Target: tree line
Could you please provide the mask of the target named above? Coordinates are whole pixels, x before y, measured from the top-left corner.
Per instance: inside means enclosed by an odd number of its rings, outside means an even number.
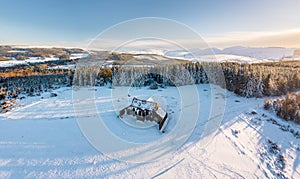
[[[285,96],[283,96],[279,99],[266,99],[265,101],[264,108],[267,110],[274,111],[277,116],[282,118],[288,121],[293,121],[296,123],[300,124],[300,93],[289,93]]]
[[[133,86],[138,87],[145,86],[149,86],[154,83],[163,86],[176,86],[207,83],[214,83],[219,85],[242,96],[247,97],[280,96],[296,90],[300,88],[300,62],[281,62],[250,64],[243,64],[227,62],[222,63],[212,62],[187,62],[178,64],[145,66],[123,65],[97,66],[79,66],[75,69],[49,69],[47,65],[43,64],[38,64],[34,66],[27,66],[16,68],[7,68],[0,71],[0,87],[12,89],[12,85],[19,87],[28,83],[7,83],[7,80],[11,82],[23,77],[24,79],[37,80],[41,77],[45,76],[58,75],[64,76],[66,80],[64,85],[82,85],[99,86],[107,84],[118,86]],[[36,84],[43,83],[47,83],[47,81],[37,81]],[[36,79],[28,78],[35,75]]]
[[[206,83],[215,83],[223,86],[222,87],[234,92],[239,95],[250,98],[251,97],[276,96],[284,95],[288,92],[292,92],[300,88],[300,62],[278,62],[270,63],[248,64],[244,64],[225,62],[226,63],[202,62],[189,62],[181,64],[145,66],[123,65],[104,66],[85,66],[77,68],[74,75],[74,85],[96,85],[98,80],[105,81],[117,86],[148,86],[152,83],[157,83],[166,86],[176,86]],[[222,74],[213,72],[221,71],[217,68],[221,68]]]

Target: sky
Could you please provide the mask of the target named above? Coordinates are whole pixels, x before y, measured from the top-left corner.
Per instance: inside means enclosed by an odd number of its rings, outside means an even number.
[[[106,1],[96,0],[0,0],[0,44],[5,45],[33,45],[72,46],[83,46],[100,33],[114,25],[122,22],[136,18],[149,17],[160,17],[174,20],[186,25],[195,31],[211,46],[222,48],[230,46],[240,45],[247,46],[271,46],[294,47],[300,47],[300,0],[294,0],[190,0],[186,1],[170,0],[108,0]]]

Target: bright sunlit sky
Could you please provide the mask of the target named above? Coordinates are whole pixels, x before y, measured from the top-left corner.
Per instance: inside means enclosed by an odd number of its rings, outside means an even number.
[[[0,44],[19,45],[33,45],[80,46],[96,36],[96,35],[113,25],[129,19],[145,17],[160,17],[173,19],[187,25],[200,34],[209,45],[221,48],[235,45],[254,46],[271,46],[300,47],[300,0],[294,0],[197,0],[186,1],[170,0],[111,0],[107,1],[95,0],[0,0]]]

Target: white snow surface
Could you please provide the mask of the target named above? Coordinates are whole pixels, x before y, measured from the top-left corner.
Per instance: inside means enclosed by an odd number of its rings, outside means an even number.
[[[76,67],[76,65],[72,64],[68,64],[70,65],[60,65],[48,67],[48,69],[75,69]]]
[[[40,63],[52,61],[57,61],[60,59],[57,57],[51,56],[53,57],[47,57],[43,59],[40,57],[29,57],[28,59],[21,61],[19,61],[13,58],[12,60],[6,61],[0,61],[0,67],[10,67],[20,65],[27,65],[29,64]],[[70,58],[71,60],[76,59],[84,58],[88,56],[90,54],[84,53],[74,53],[70,55]],[[56,68],[63,69],[71,69],[75,68],[72,66],[68,67],[62,66],[64,67],[58,67]],[[16,52],[18,52],[17,50]]]
[[[0,61],[0,67],[9,67],[19,65],[24,65],[28,64],[24,61],[22,61],[12,60],[14,59],[7,61]]]
[[[246,47],[238,46],[234,46],[236,47],[231,47],[223,49],[221,52],[221,53],[232,54],[237,55],[246,56],[259,59],[278,60],[282,59],[283,57],[290,56],[294,55],[294,50],[296,49],[290,48],[272,47],[264,48]]]
[[[293,56],[295,49],[289,48],[272,47],[266,48],[256,48],[237,46],[226,48],[222,50],[217,48],[205,49],[201,49],[179,50],[175,50],[165,51],[164,55],[171,58],[180,58],[188,60],[195,60],[199,61],[199,59],[205,61],[205,60],[210,61],[222,61],[220,62],[229,61],[243,63],[256,63],[270,61],[277,61],[281,60],[286,57]],[[295,60],[297,59],[292,59]]]
[[[87,57],[90,55],[87,53],[73,53],[70,55],[70,59],[78,59]]]
[[[232,55],[222,54],[216,54],[218,55],[213,55],[199,56],[197,59],[193,59],[193,61],[206,62],[229,62],[246,63],[254,63],[267,62],[270,60],[262,59],[262,60],[254,58],[244,56]]]
[[[151,61],[155,61],[159,60],[157,61],[169,60],[169,59],[164,57],[164,56],[149,54],[147,55],[135,55],[134,58],[138,59],[143,60],[143,59]]]
[[[299,126],[279,119],[270,113],[262,109],[264,99],[248,99],[237,96],[230,92],[226,93],[226,105],[224,118],[220,126],[212,136],[201,136],[203,127],[203,120],[199,120],[192,134],[187,141],[170,156],[153,162],[145,163],[133,163],[115,160],[98,151],[89,143],[81,132],[76,121],[72,101],[72,88],[61,88],[54,91],[59,96],[50,98],[50,93],[42,94],[43,99],[39,96],[26,98],[18,102],[15,109],[0,116],[0,178],[277,178],[281,175],[290,178],[300,178],[300,169],[299,165],[300,159],[300,139],[295,138],[290,132],[284,131],[277,125],[270,122],[270,118],[283,125],[289,125],[289,129],[300,131]],[[160,133],[156,126],[145,129],[136,129],[124,123],[118,119],[112,104],[111,91],[108,87],[96,87],[95,103],[100,112],[101,118],[116,135],[127,140],[132,140],[137,142],[155,140],[165,134]],[[170,120],[166,129],[166,134],[176,125],[176,119],[180,113],[180,95],[174,86],[165,89],[153,90],[146,88],[133,89],[131,94],[142,98],[146,98],[156,93],[165,98],[168,103],[168,112],[170,116]],[[199,119],[208,118],[211,99],[219,98],[218,94],[210,94],[210,85],[196,85],[200,96],[200,108],[207,112],[200,113]],[[275,143],[281,148],[278,153],[271,153],[269,140]],[[279,154],[285,158],[285,169],[280,169],[278,160]],[[201,146],[201,141],[208,137],[213,137],[206,147]],[[183,117],[186,121],[195,114]],[[253,110],[259,114],[252,114]]]
[[[59,58],[53,57],[47,57],[43,59],[40,57],[29,57],[28,59],[21,61],[16,60],[14,59],[7,61],[0,61],[0,67],[10,67],[18,65],[26,65],[34,63],[40,63],[52,61],[56,61],[60,59]]]
[[[30,63],[39,63],[51,61],[56,61],[60,59],[56,57],[47,57],[43,59],[40,57],[29,57],[28,59],[24,60],[25,62]]]

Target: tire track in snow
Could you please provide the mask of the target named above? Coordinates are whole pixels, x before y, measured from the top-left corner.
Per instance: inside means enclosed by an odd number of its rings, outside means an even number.
[[[152,177],[150,178],[152,179],[156,178],[164,174],[169,171],[175,167],[184,160],[186,159],[184,158],[180,160],[174,164],[165,169]]]

